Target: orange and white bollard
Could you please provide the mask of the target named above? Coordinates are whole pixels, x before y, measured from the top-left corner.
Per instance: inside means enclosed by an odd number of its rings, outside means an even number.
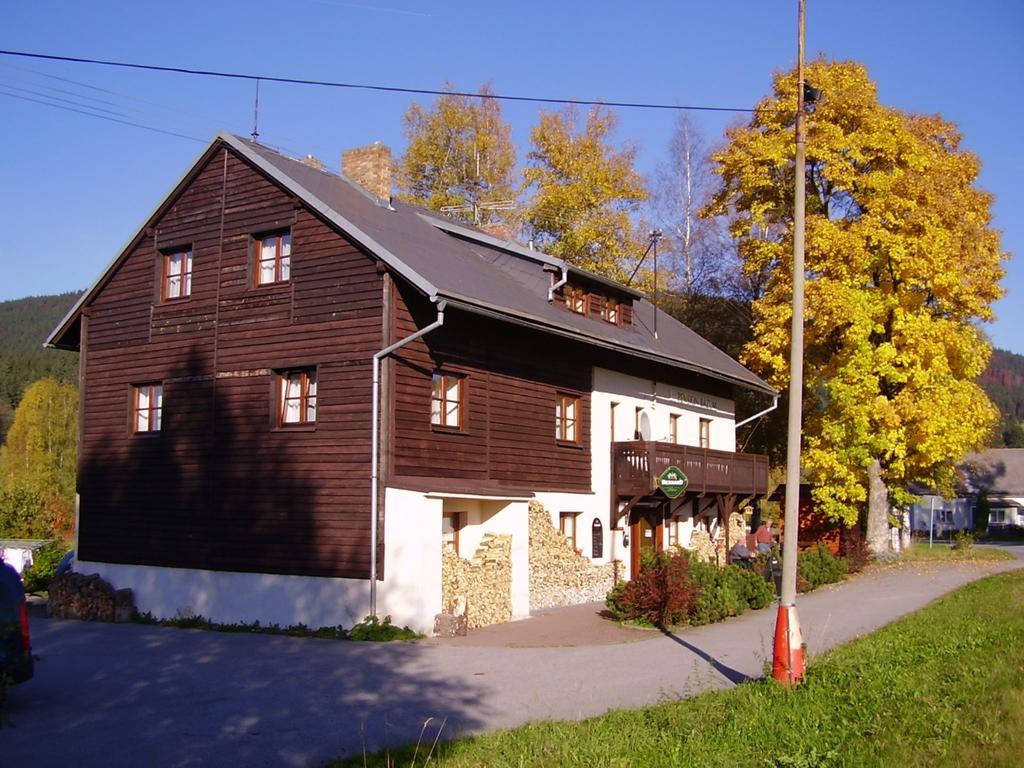
[[[780,603],[775,627],[772,672],[773,679],[788,688],[792,688],[804,678],[805,666],[803,640],[795,605],[784,605]]]

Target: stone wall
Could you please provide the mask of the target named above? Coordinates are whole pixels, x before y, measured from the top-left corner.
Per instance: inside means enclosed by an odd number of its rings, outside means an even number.
[[[555,606],[570,605],[603,600],[614,584],[614,562],[596,566],[586,558],[577,553],[565,536],[554,526],[549,512],[538,501],[530,501],[529,508],[530,609],[535,610]]]
[[[446,546],[442,553],[442,613],[454,613],[457,597],[465,597],[467,627],[471,629],[512,620],[511,583],[511,535],[486,533],[471,561],[462,558]]]
[[[722,529],[718,531],[718,538],[713,542],[706,530],[696,528],[691,535],[689,550],[694,557],[703,562],[713,562],[724,566],[727,562],[725,543],[725,533]],[[729,548],[733,547],[737,542],[745,543],[747,532],[744,516],[738,512],[733,512],[729,519]]]

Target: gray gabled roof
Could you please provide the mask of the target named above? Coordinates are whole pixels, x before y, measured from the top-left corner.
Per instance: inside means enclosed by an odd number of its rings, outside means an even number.
[[[988,449],[978,453],[967,454],[961,466],[968,489],[974,493],[984,492],[990,495],[1018,497],[1024,497],[1024,449],[1019,448]]]
[[[664,312],[658,311],[656,339],[653,333],[655,309],[638,291],[577,268],[553,256],[525,248],[404,203],[378,201],[346,178],[305,164],[269,148],[228,133],[221,133],[169,196],[169,200],[209,154],[223,143],[302,201],[433,301],[444,300],[449,306],[530,327],[641,358],[656,361],[772,395],[775,390],[743,366]],[[634,298],[635,327],[620,327],[566,311],[547,299],[552,269],[601,283],[613,291]],[[138,234],[47,340],[47,344],[54,345],[76,320],[79,310],[104,283],[137,238]],[[165,199],[139,232],[164,209]]]

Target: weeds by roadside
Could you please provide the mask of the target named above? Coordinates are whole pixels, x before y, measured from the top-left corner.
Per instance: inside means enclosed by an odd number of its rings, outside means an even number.
[[[322,627],[313,629],[301,623],[284,627],[277,624],[263,624],[259,621],[231,623],[218,623],[197,615],[181,616],[169,619],[157,619],[147,612],[138,614],[134,619],[135,623],[157,626],[234,633],[254,633],[355,641],[411,641],[420,639],[424,636],[407,627],[398,627],[391,623],[390,615],[380,619],[375,616],[368,616],[347,631],[342,625]]]

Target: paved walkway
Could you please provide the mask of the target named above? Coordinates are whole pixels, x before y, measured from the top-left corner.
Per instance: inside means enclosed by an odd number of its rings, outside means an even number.
[[[445,737],[515,726],[531,720],[584,718],[618,707],[637,707],[733,684],[759,675],[770,653],[774,608],[753,612],[721,624],[687,629],[675,635],[608,628],[592,606],[538,617],[464,639],[403,644],[354,643],[51,620],[33,620],[34,648],[41,657],[34,681],[11,690],[8,715],[16,728],[0,731],[3,764],[45,766],[315,766],[332,757],[423,739],[431,740],[439,724]],[[799,598],[800,619],[812,655],[883,625],[980,576],[1020,566],[1020,561],[981,565],[905,566],[885,568]],[[556,637],[552,628],[559,615],[575,630]],[[611,632],[624,632],[621,642],[609,642]]]

